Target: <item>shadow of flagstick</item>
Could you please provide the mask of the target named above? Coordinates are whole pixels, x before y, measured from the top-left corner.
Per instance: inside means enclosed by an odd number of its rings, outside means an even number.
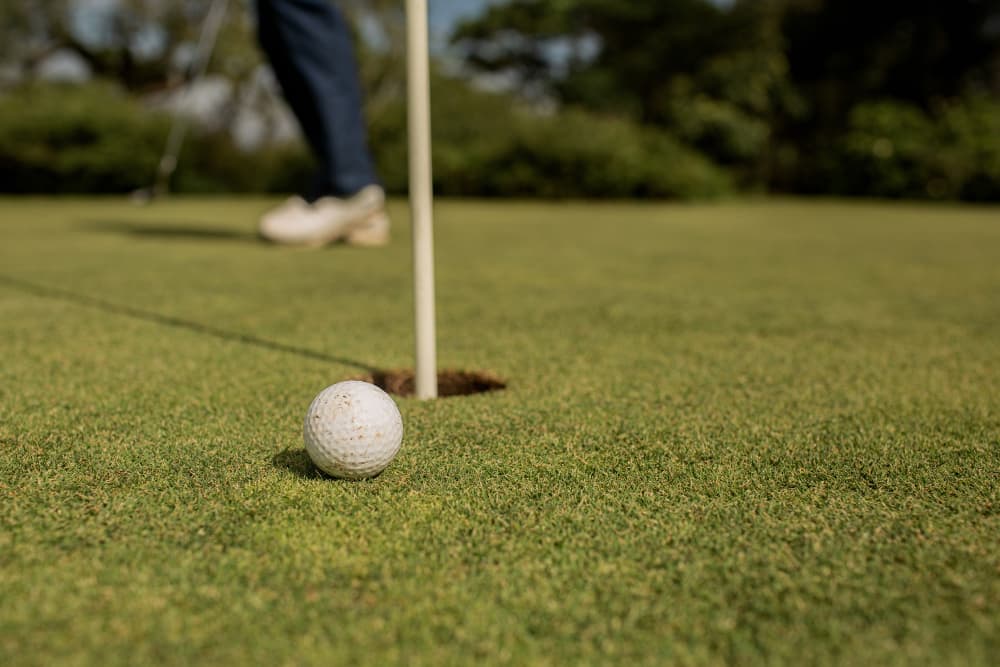
[[[108,313],[189,331],[230,342],[235,342],[268,350],[290,354],[309,359],[353,367],[369,373],[380,373],[381,369],[353,360],[330,355],[317,351],[265,339],[239,332],[235,332],[176,317],[114,303],[90,296],[62,289],[37,284],[17,278],[0,274],[0,284],[35,296],[62,301],[103,311]]]

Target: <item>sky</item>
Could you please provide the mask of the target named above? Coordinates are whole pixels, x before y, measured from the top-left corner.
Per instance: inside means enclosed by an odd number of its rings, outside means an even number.
[[[504,0],[429,0],[430,28],[432,33],[432,48],[439,51],[443,50],[446,46],[447,38],[454,26],[462,20],[474,17],[480,13],[491,4],[499,4]]]
[[[428,0],[431,28],[435,45],[439,49],[445,45],[447,36],[455,25],[462,20],[476,16],[491,4],[498,4],[504,0]],[[117,4],[118,0],[76,0],[75,4],[78,23],[85,30],[91,30],[94,25],[94,18],[99,12]]]
[[[435,30],[449,30],[457,21],[477,15],[489,4],[497,4],[498,0],[429,0],[430,14],[431,23]]]

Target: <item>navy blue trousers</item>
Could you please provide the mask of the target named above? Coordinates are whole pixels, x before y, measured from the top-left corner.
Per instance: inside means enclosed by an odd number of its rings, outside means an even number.
[[[259,41],[270,61],[285,97],[299,122],[305,137],[319,163],[319,173],[311,192],[305,193],[312,199],[327,195],[348,196],[378,181],[368,146],[363,110],[363,98],[350,30],[342,13],[327,0],[257,0]]]

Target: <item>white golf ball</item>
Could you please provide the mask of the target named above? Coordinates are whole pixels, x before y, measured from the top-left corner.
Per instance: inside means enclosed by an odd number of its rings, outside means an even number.
[[[307,411],[304,426],[304,439],[307,452],[316,466],[324,472],[337,478],[360,479],[372,477],[383,471],[395,457],[401,445],[403,430],[401,415],[393,399],[381,389],[373,384],[357,381],[347,381],[332,385],[318,394]]]

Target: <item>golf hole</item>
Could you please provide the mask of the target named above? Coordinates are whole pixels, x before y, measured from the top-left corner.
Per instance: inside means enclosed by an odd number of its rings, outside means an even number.
[[[481,371],[465,371],[446,370],[438,372],[438,397],[466,396],[502,390],[507,387],[507,382],[490,373]],[[402,397],[414,396],[415,388],[415,374],[413,370],[400,369],[375,372],[355,379],[373,383],[390,394]]]

